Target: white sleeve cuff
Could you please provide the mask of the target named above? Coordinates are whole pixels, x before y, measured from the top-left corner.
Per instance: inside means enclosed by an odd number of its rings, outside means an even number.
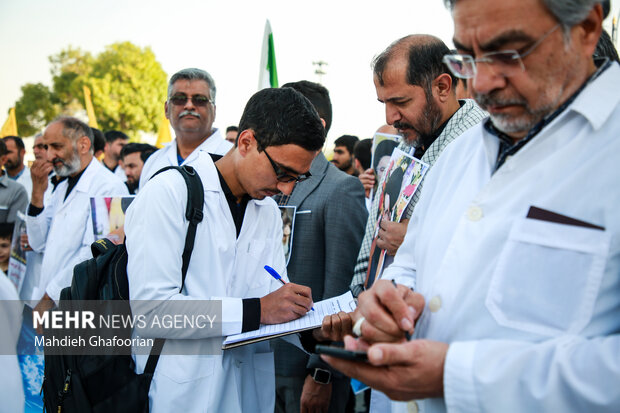
[[[59,301],[61,290],[65,287],[59,287],[55,282],[55,280],[52,280],[47,286],[45,291],[50,298],[51,298],[57,306]]]
[[[243,320],[243,306],[241,298],[221,297],[210,297],[214,300],[221,300],[222,304],[222,336],[227,337],[225,336],[241,333]]]
[[[473,367],[477,342],[469,341],[471,342],[455,342],[450,344],[446,357],[444,368],[444,395],[446,406],[448,412],[471,413],[480,411],[478,398],[473,377]]]
[[[411,274],[404,274],[401,272],[388,272],[389,268],[388,268],[381,278],[388,280],[394,280],[397,284],[401,284],[407,286],[405,287],[411,288],[415,290],[416,282],[415,273]]]

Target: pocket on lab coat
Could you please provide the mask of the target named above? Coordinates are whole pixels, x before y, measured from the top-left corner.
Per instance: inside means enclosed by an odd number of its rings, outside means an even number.
[[[604,231],[525,218],[521,218],[513,224],[507,241],[499,257],[486,298],[486,307],[498,323],[503,326],[546,336],[554,336],[566,333],[579,333],[590,320],[604,271],[610,243],[610,234]]]
[[[214,356],[200,355],[162,355],[158,363],[157,372],[176,383],[185,383],[213,375],[215,361]]]
[[[277,265],[272,261],[273,251],[266,246],[275,246],[273,239],[265,238],[261,239],[255,239],[249,242],[247,247],[244,252],[240,255],[237,262],[242,264],[241,274],[251,275],[248,281],[248,288],[246,297],[261,297],[269,292],[269,287],[272,278],[264,269],[265,264],[273,267]]]
[[[267,411],[270,407],[272,411],[274,407],[270,404],[273,402],[273,395],[275,392],[275,377],[274,356],[273,352],[263,352],[253,354],[253,363],[254,367],[253,372],[257,389],[257,397],[260,409],[256,411]],[[272,392],[269,391],[271,388]]]

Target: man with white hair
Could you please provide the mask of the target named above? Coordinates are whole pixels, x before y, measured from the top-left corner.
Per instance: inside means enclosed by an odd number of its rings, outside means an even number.
[[[170,144],[153,154],[145,163],[140,180],[140,188],[160,169],[167,166],[187,164],[195,159],[200,150],[217,155],[225,155],[234,144],[225,140],[219,129],[213,127],[216,111],[215,101],[216,93],[216,88],[214,80],[206,71],[195,68],[188,68],[175,73],[171,78],[168,85],[167,101],[165,103],[165,112],[175,133],[176,137]]]
[[[31,170],[33,185],[31,201],[28,211],[27,222],[28,243],[37,252],[44,252],[38,290],[32,294],[42,298],[35,310],[44,311],[58,301],[61,290],[71,284],[73,267],[78,263],[91,257],[90,245],[94,240],[90,203],[90,198],[100,196],[123,196],[129,194],[123,182],[93,157],[93,133],[89,126],[75,118],[69,117],[61,117],[48,125],[43,135],[43,143],[46,147],[47,159],[37,159],[33,164]],[[60,178],[56,182],[52,192],[46,192],[48,185],[48,175],[52,168]]]

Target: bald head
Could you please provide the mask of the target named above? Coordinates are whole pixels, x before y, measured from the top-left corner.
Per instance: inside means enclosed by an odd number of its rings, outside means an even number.
[[[404,60],[407,64],[406,79],[407,83],[413,85],[422,87],[429,94],[433,79],[444,73],[448,74],[452,79],[452,86],[456,86],[458,79],[454,77],[442,61],[444,55],[450,53],[450,49],[445,44],[442,40],[434,36],[425,34],[416,34],[404,37],[396,41],[386,48],[384,51],[374,58],[371,65],[376,79],[380,85],[384,85],[383,75],[393,63],[400,63]]]
[[[377,129],[375,133],[380,133],[387,134],[398,135],[398,130],[392,126],[387,124],[385,124]]]

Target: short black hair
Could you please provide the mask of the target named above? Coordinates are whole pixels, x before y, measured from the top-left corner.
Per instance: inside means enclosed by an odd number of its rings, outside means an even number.
[[[92,133],[93,131],[94,141],[94,153],[95,153],[99,151],[103,151],[106,143],[104,135],[102,131],[96,128],[92,127],[91,126]]]
[[[121,159],[124,159],[128,154],[139,152],[141,160],[145,162],[151,154],[158,150],[158,148],[152,145],[143,143],[129,143],[123,147],[120,154]]]
[[[394,141],[389,139],[385,139],[379,143],[375,149],[373,169],[376,171],[378,164],[382,157],[387,156],[392,156],[393,150],[397,147],[398,143]]]
[[[608,33],[603,29],[595,50],[593,57],[607,57],[611,61],[620,62],[619,56],[614,44]]]
[[[291,88],[268,88],[255,93],[249,100],[246,105],[239,124],[239,129],[242,133],[246,130],[252,129],[258,144],[258,150],[262,151],[269,146],[276,146],[288,144],[293,144],[308,150],[315,151],[322,148],[325,138],[325,131],[317,112],[308,99],[298,92]]]
[[[105,141],[108,143],[112,143],[118,139],[129,140],[129,137],[124,133],[120,131],[115,130],[111,130],[104,133]]]
[[[14,223],[10,223],[4,222],[0,224],[0,238],[6,238],[11,239],[13,234],[14,228]]]
[[[226,129],[226,133],[233,131],[238,132],[239,130],[240,129],[236,126],[228,126]]]
[[[332,106],[328,90],[323,86],[317,83],[311,82],[303,79],[302,81],[285,83],[282,88],[286,87],[293,88],[307,98],[312,104],[320,116],[325,122],[325,127],[326,135],[328,133],[332,123]]]
[[[353,154],[355,159],[359,160],[364,170],[370,168],[371,158],[372,143],[372,139],[364,139],[357,142],[353,150]]]
[[[6,144],[3,139],[0,139],[0,156],[2,156],[6,155],[8,151],[7,150]]]
[[[442,74],[446,73],[451,77],[452,81],[453,91],[460,80],[455,77],[443,62],[443,57],[450,53],[450,49],[439,39],[432,36],[424,35],[409,35],[398,40],[393,43],[381,53],[374,58],[371,65],[375,76],[380,85],[384,86],[383,74],[391,60],[405,51],[408,64],[406,79],[409,84],[422,87],[428,96],[431,92],[431,88],[433,80]],[[424,40],[419,40],[421,36],[425,36]]]
[[[353,150],[355,145],[359,140],[359,138],[355,136],[351,135],[342,135],[342,136],[336,139],[335,141],[335,145],[336,147],[341,146],[345,146],[350,154],[353,154]]]
[[[11,136],[6,136],[3,138],[2,138],[5,142],[8,140],[12,140],[15,144],[18,150],[25,150],[25,146],[23,141],[21,137],[17,136],[9,135]]]

